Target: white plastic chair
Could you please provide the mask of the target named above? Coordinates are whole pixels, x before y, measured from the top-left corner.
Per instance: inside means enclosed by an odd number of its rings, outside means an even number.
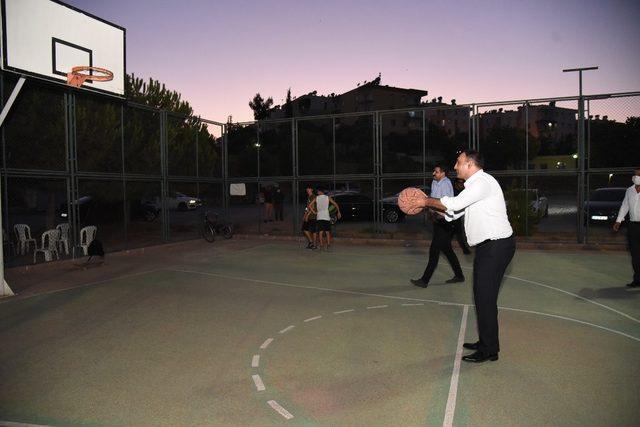
[[[60,233],[59,235],[58,246],[61,253],[64,245],[65,254],[69,254],[69,223],[61,223],[56,226],[56,228]]]
[[[45,261],[51,261],[54,253],[59,260],[58,245],[58,241],[60,233],[61,232],[57,229],[46,230],[42,235],[41,247],[35,249],[34,254],[34,265],[36,262],[37,254],[41,252],[44,254]]]
[[[33,242],[34,250],[37,245],[36,239],[32,238],[31,233],[30,227],[25,224],[14,224],[14,231],[16,236],[16,240],[18,244],[18,254],[22,255],[27,253],[29,249],[29,244]]]
[[[88,248],[91,243],[95,238],[97,230],[97,226],[86,226],[80,230],[80,246],[83,250],[84,256],[88,255]]]

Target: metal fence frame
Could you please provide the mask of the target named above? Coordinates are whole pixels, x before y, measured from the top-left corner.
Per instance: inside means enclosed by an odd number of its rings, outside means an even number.
[[[396,178],[427,180],[427,150],[429,139],[426,117],[428,111],[448,109],[466,109],[468,113],[468,147],[481,150],[479,130],[479,109],[494,106],[519,105],[525,107],[526,123],[528,127],[528,109],[531,104],[565,101],[577,101],[581,116],[586,102],[587,112],[591,100],[609,99],[640,96],[640,92],[632,92],[508,101],[500,102],[462,104],[453,106],[423,106],[411,108],[299,117],[284,119],[236,123],[232,125],[256,125],[256,141],[260,142],[260,129],[266,125],[277,123],[291,123],[292,174],[283,176],[260,176],[260,147],[256,150],[258,170],[257,176],[229,177],[229,124],[200,118],[201,123],[220,127],[222,144],[221,155],[221,168],[219,176],[200,177],[198,167],[198,138],[195,142],[196,164],[196,176],[169,175],[168,130],[168,118],[187,119],[173,113],[126,101],[109,100],[120,105],[120,126],[122,163],[120,172],[87,172],[78,170],[76,130],[76,90],[66,89],[64,93],[66,170],[15,169],[7,167],[5,132],[2,128],[2,146],[3,152],[2,175],[4,191],[3,202],[7,207],[8,199],[7,182],[9,178],[62,178],[66,179],[69,220],[72,230],[71,237],[75,238],[79,225],[79,207],[72,202],[80,196],[78,189],[80,181],[84,179],[103,180],[116,180],[122,183],[123,200],[126,212],[127,182],[160,182],[162,203],[162,241],[171,241],[169,215],[166,204],[171,182],[194,182],[199,188],[200,184],[217,184],[222,186],[222,206],[226,213],[229,209],[229,184],[233,182],[257,183],[268,181],[290,182],[292,187],[294,221],[292,233],[299,229],[302,214],[298,201],[300,183],[309,181],[330,182],[356,180],[370,180],[373,186],[373,196],[375,204],[374,224],[375,236],[383,233],[382,203],[384,180]],[[419,112],[422,117],[422,171],[409,173],[383,172],[383,135],[382,116],[397,113]],[[125,169],[125,108],[147,110],[158,114],[160,157],[160,170],[158,174],[128,173]],[[589,180],[591,174],[632,172],[630,167],[608,168],[590,168],[587,159],[589,151],[589,117],[578,117],[578,139],[577,144],[579,163],[578,169],[541,171],[530,170],[526,160],[524,169],[492,171],[492,175],[524,177],[527,189],[529,176],[571,176],[578,180],[578,192],[577,196],[578,218],[576,243],[588,243],[588,222],[585,226],[583,205],[588,196]],[[371,143],[373,154],[372,173],[360,174],[336,174],[336,119],[371,115],[373,130]],[[333,173],[328,175],[300,175],[300,142],[298,125],[303,121],[330,119],[332,124]],[[5,230],[9,230],[8,209],[4,209],[3,219]],[[127,240],[127,219],[125,211],[124,222],[125,245]],[[528,134],[525,129],[527,154],[529,145]]]

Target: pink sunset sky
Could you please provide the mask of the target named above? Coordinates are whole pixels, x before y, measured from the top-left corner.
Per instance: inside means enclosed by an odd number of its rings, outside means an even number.
[[[247,102],[258,92],[279,104],[283,102],[289,87],[295,97],[317,89],[318,94],[342,93],[382,73],[382,84],[429,90],[428,98],[442,96],[446,102],[456,98],[457,104],[574,95],[578,92],[578,74],[561,72],[565,67],[600,66],[599,70],[585,73],[584,92],[588,94],[635,91],[640,90],[640,1],[547,0],[533,1],[326,1],[162,0],[68,0],[69,4],[122,26],[127,29],[127,71],[145,79],[153,77],[182,94],[201,117],[224,122],[230,114],[235,122],[254,119]]]

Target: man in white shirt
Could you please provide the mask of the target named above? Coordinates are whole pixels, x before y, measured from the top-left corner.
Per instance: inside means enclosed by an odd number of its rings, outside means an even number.
[[[320,188],[317,191],[318,195],[316,197],[309,205],[311,212],[317,216],[317,231],[319,239],[319,247],[328,250],[332,242],[331,225],[331,219],[329,209],[330,205],[333,205],[337,211],[337,218],[341,219],[341,214],[339,206],[334,200],[334,199],[326,195],[324,189]]]
[[[478,327],[479,341],[474,343],[465,343],[463,347],[477,351],[466,356],[461,359],[468,362],[498,361],[499,346],[497,310],[497,302],[500,286],[506,269],[515,254],[515,240],[511,226],[508,220],[503,192],[498,182],[490,175],[483,171],[484,160],[478,151],[468,149],[459,154],[455,167],[458,177],[465,180],[465,188],[457,197],[427,198],[424,202],[424,206],[445,212],[447,220],[452,221],[464,214],[464,222],[468,245],[476,247],[473,271],[473,288]]]
[[[631,287],[640,287],[640,166],[634,170],[632,178],[633,185],[628,188],[618,214],[617,220],[613,226],[614,231],[618,231],[628,212],[629,220],[627,227],[628,244],[632,259],[632,265],[634,272],[633,281],[626,286]]]

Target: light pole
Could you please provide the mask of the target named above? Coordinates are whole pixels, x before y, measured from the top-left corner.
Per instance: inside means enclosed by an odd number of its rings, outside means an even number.
[[[585,170],[586,166],[585,160],[586,156],[586,152],[584,120],[584,100],[582,92],[582,75],[583,71],[596,70],[600,67],[584,67],[580,68],[564,69],[563,72],[579,72],[579,88],[578,111],[578,142],[578,159],[577,159],[579,175],[579,181],[578,185],[579,189],[578,194],[578,243],[584,243],[586,234],[585,223],[585,215],[584,208],[587,191],[586,184],[586,174]]]

